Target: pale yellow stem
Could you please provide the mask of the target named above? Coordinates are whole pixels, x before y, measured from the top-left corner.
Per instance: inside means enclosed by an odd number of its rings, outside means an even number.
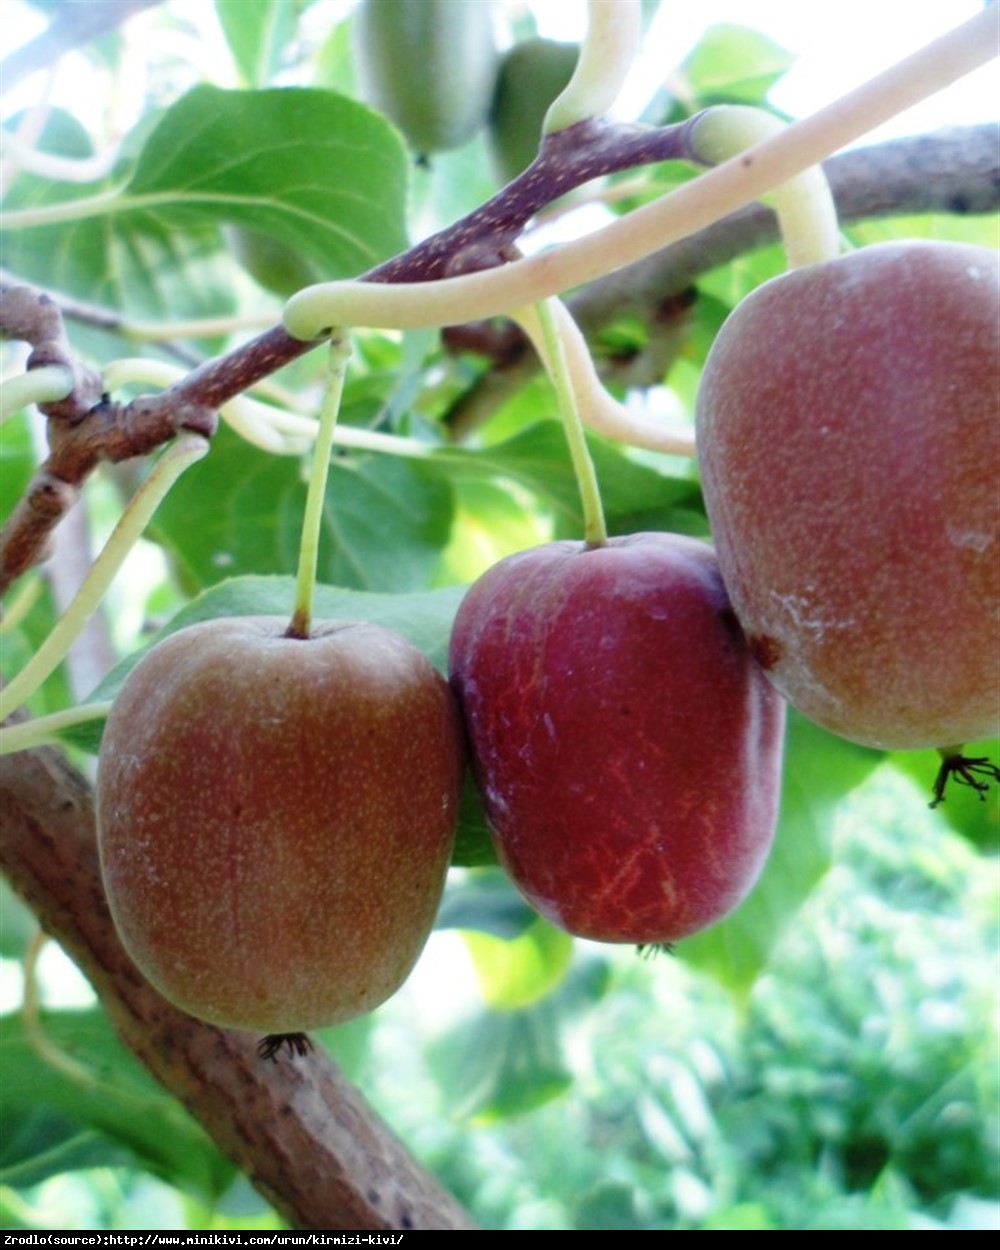
[[[636,447],[693,458],[695,454],[694,432],[668,427],[655,420],[631,411],[607,391],[600,380],[587,342],[567,307],[560,300],[551,300],[550,305],[558,330],[563,354],[581,418],[585,425],[608,438]],[[545,341],[537,323],[530,319],[524,319],[519,322],[544,361]]]
[[[789,267],[834,259],[840,253],[840,232],[835,202],[827,179],[821,165],[814,165],[789,180],[774,187],[760,199],[775,210]],[[761,109],[745,106],[719,106],[709,110],[696,121],[691,133],[691,146],[698,159],[714,165],[736,156],[753,145],[784,131],[788,124]]]
[[[588,7],[588,25],[576,67],[569,83],[548,109],[542,128],[543,135],[549,135],[584,120],[602,116],[613,106],[638,55],[641,37],[641,0],[590,0]]]
[[[581,500],[584,524],[584,538],[589,546],[601,546],[607,543],[607,532],[596,472],[586,441],[577,394],[563,345],[562,332],[565,322],[557,313],[562,305],[558,299],[553,298],[535,307],[519,311],[514,317],[533,341],[555,391]]]
[[[64,731],[93,720],[105,719],[110,711],[111,700],[82,705],[36,718],[22,723],[0,727],[0,756],[57,742]]]
[[[31,404],[42,404],[55,402],[64,399],[71,393],[74,383],[73,371],[66,365],[53,364],[32,369],[5,379],[0,386],[0,420],[4,420]]]
[[[43,592],[45,582],[36,575],[24,581],[9,604],[5,606],[3,613],[0,617],[0,635],[13,631],[25,620]]]
[[[316,437],[319,426],[316,418],[241,394],[221,406],[219,415],[239,435],[263,450],[279,455],[302,454]],[[162,387],[171,385],[187,376],[187,371],[180,366],[140,357],[121,359],[110,363],[102,371],[106,389],[112,392],[127,384]],[[338,426],[334,433],[334,442],[340,446],[414,458],[425,458],[434,451],[430,445],[416,440],[355,427]]]
[[[348,362],[352,348],[348,335],[344,333],[330,339],[327,376],[316,441],[312,455],[312,465],[303,520],[293,618],[288,631],[291,636],[306,638],[310,636],[314,594],[317,577],[319,546],[330,462]]]
[[[73,600],[31,659],[0,693],[0,720],[4,720],[27,700],[56,668],[100,602],[129,552],[142,533],[161,501],[184,470],[204,455],[209,447],[207,440],[195,435],[187,435],[169,446],[155,463],[149,476],[133,495],[106,544],[97,557]]]

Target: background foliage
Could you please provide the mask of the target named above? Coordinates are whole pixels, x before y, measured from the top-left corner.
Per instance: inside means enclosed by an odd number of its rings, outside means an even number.
[[[438,930],[407,989],[374,1015],[322,1038],[398,1132],[489,1229],[993,1228],[1000,1173],[998,1108],[996,803],[958,792],[933,813],[927,807],[933,755],[886,756],[837,740],[795,717],[790,732],[778,843],[758,890],[729,921],[655,959],[571,940],[533,917],[492,864],[478,809],[470,800]],[[135,68],[129,34],[114,31],[84,51],[103,88],[97,109],[50,113],[40,147],[80,158],[122,140],[107,174],[82,184],[19,171],[4,201],[8,209],[54,207],[53,224],[3,234],[4,266],[19,277],[121,314],[118,330],[73,324],[73,344],[99,367],[127,355],[194,362],[277,320],[284,281],[356,274],[473,207],[495,189],[486,134],[457,151],[416,164],[396,129],[356,97],[349,18],[317,25],[306,2],[215,0],[233,88],[204,83],[181,55],[198,32],[169,4],[150,17],[139,108],[122,135],[113,100]],[[446,416],[487,370],[483,359],[446,351],[437,333],[357,335],[342,419],[353,427],[407,438],[406,455],[351,451],[335,459],[326,503],[318,615],[373,618],[407,633],[440,666],[461,588],[504,553],[581,530],[576,487],[548,387],[529,381],[460,445],[448,437]],[[6,1013],[1,1021],[4,1228],[276,1228],[277,1221],[192,1122],[118,1045],[100,1009],[52,951],[43,959],[43,1040],[18,1013],[17,968],[33,925],[16,901],[3,901]],[[288,612],[305,484],[302,456],[271,454],[224,427],[207,457],[183,476],[109,599],[105,618],[120,661],[96,692],[105,698],[156,632],[224,612]],[[591,438],[611,533],[666,528],[708,536],[693,466]],[[751,29],[712,28],[644,120],[672,118],[720,100],[761,103],[790,64],[785,51]],[[705,276],[678,356],[650,401],[686,418],[707,344],[730,306],[783,263],[771,248]],[[14,673],[56,619],[53,591],[38,574],[19,589],[33,604],[3,635],[4,666]],[[37,458],[27,413],[5,424],[0,452],[2,513],[11,510]],[[995,221],[925,218],[851,229],[856,243],[902,233],[996,241]],[[95,539],[106,531],[141,466],[129,465],[92,481],[85,501]],[[291,409],[313,412],[323,363],[307,356],[274,381]],[[61,671],[37,694],[32,711],[50,711],[91,695]],[[605,331],[604,348],[644,342],[648,328],[626,323]],[[687,172],[655,168],[619,209]],[[256,267],[263,242],[279,254],[278,280]],[[70,744],[86,768],[97,740],[93,731]],[[196,317],[237,318],[191,333],[175,324]],[[532,34],[530,13],[522,13],[510,35]]]

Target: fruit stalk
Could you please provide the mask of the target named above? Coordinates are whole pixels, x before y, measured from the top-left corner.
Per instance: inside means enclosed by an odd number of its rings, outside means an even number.
[[[535,344],[555,390],[581,500],[584,523],[584,537],[588,547],[598,547],[607,544],[607,531],[595,468],[587,444],[579,407],[579,395],[568,364],[560,327],[568,316],[560,301],[553,298],[519,314],[515,318]]]
[[[238,434],[252,444],[275,454],[300,454],[316,439],[318,428],[318,420],[294,410],[294,400],[274,387],[270,398],[274,402],[263,402],[245,393],[239,393],[219,407],[219,416]],[[112,361],[101,370],[107,392],[113,392],[127,383],[168,387],[183,382],[188,375],[184,368],[164,361],[143,357],[128,357]],[[336,445],[412,458],[425,458],[431,453],[428,444],[417,440],[356,427],[337,426],[333,435]]]
[[[590,0],[588,7],[588,25],[576,67],[569,83],[548,109],[542,127],[543,136],[550,135],[579,122],[603,115],[612,107],[637,56],[641,32],[641,3],[637,0]]]
[[[598,374],[587,341],[566,305],[554,297],[548,303],[578,412],[585,425],[600,434],[628,445],[691,458],[695,455],[694,434],[646,415],[632,412],[606,390]],[[540,359],[544,362],[547,349],[540,323],[530,318],[518,322],[532,342]]]
[[[305,639],[310,637],[313,599],[317,575],[319,542],[330,461],[348,361],[351,354],[351,344],[348,336],[341,331],[330,339],[326,382],[303,520],[294,610],[286,636]]]
[[[310,419],[290,414],[241,394],[221,406],[218,413],[240,436],[263,450],[278,454],[300,451],[315,437],[316,423]],[[113,361],[101,370],[107,391],[111,394],[128,383],[146,386],[168,387],[186,377],[186,370],[169,362],[141,357],[126,357]]]

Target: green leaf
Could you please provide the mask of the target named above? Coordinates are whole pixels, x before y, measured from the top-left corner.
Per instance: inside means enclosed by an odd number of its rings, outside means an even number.
[[[147,213],[113,218],[80,207],[80,217],[49,226],[9,229],[2,221],[4,266],[19,276],[46,287],[85,299],[116,312],[166,320],[228,313],[234,307],[227,266],[220,263],[218,230],[205,223],[182,233]],[[113,176],[92,184],[64,183],[22,173],[16,178],[4,205],[9,211],[39,209],[59,204],[71,212],[74,202],[93,203],[96,196],[107,196],[128,174],[127,154]],[[75,119],[56,109],[49,118],[38,145],[42,152],[77,158],[92,155],[89,140]],[[110,350],[122,351],[122,340],[116,335],[109,346],[109,332],[78,321],[72,331],[73,348],[93,351],[96,359],[105,360]]]
[[[215,0],[216,13],[245,84],[251,87],[264,86],[281,66],[282,54],[293,35],[300,6],[293,0],[254,0],[254,4],[242,0]]]
[[[683,64],[679,74],[693,93],[693,107],[702,108],[719,102],[734,102],[752,105],[763,103],[769,91],[794,63],[794,56],[762,33],[738,25],[722,24],[709,27],[702,39]]]
[[[455,473],[452,477],[456,511],[450,543],[443,556],[440,580],[451,582],[472,582],[489,566],[508,555],[544,543],[550,536],[551,528],[537,510],[526,506],[523,497],[512,492],[508,484],[483,477],[468,478]]]
[[[179,226],[224,221],[249,227],[286,243],[320,266],[325,278],[353,276],[405,247],[404,213],[407,171],[405,150],[395,132],[374,111],[335,93],[310,87],[231,92],[203,84],[190,91],[168,110],[146,142],[131,180],[115,212],[134,211]]]
[[[481,871],[474,871],[449,879],[442,905],[435,923],[436,929],[454,929],[489,934],[505,941],[513,941],[528,932],[538,915],[524,902],[504,873],[498,869],[486,869]]]
[[[13,890],[5,878],[0,877],[0,958],[22,959],[31,939],[37,933],[38,923],[34,914]]]
[[[54,224],[6,228],[5,266],[33,280],[116,308],[163,318],[215,314],[229,309],[233,300],[225,285],[220,225],[242,226],[285,244],[314,265],[323,278],[352,277],[405,247],[406,154],[399,136],[376,112],[333,92],[309,88],[232,92],[203,84],[191,90],[164,113],[146,137],[127,183],[128,165],[119,166],[112,180],[81,186],[23,176],[14,184],[9,209],[63,210]],[[44,151],[75,154],[83,140],[67,119],[59,114],[43,138]]]
[[[711,1214],[704,1220],[701,1226],[702,1230],[743,1231],[779,1231],[767,1209],[762,1203],[746,1202],[736,1204]]]
[[[563,1093],[572,1083],[572,1076],[563,1057],[559,1014],[549,998],[523,1011],[481,1013],[444,1036],[430,1051],[428,1062],[444,1089],[451,1117],[470,1120],[478,1124],[487,1124],[537,1108]]]
[[[450,587],[426,591],[394,594],[362,591],[319,584],[315,590],[314,617],[318,620],[362,620],[395,630],[425,654],[440,671],[446,672],[448,639],[455,612],[465,592],[465,587]],[[295,585],[294,577],[246,576],[229,580],[211,588],[178,612],[149,645],[186,626],[205,620],[231,616],[266,615],[291,616]],[[115,668],[98,688],[101,698],[110,698],[143,652],[136,652]]]
[[[235,1172],[177,1101],[160,1089],[118,1041],[102,1011],[96,1010],[47,1013],[41,1021],[47,1040],[81,1067],[76,1077],[59,1065],[45,1065],[25,1035],[20,1014],[0,1019],[0,1060],[4,1075],[5,1140],[2,1154],[5,1176],[28,1184],[73,1162],[93,1162],[98,1155],[106,1166],[128,1158],[170,1182],[215,1199],[227,1187]],[[102,1148],[86,1138],[87,1130],[97,1131],[103,1139]]]
[[[736,994],[745,993],[767,963],[771,950],[806,898],[828,870],[832,859],[831,837],[839,803],[881,762],[882,754],[832,736],[792,711],[789,717],[780,812],[774,845],[764,871],[750,895],[726,921],[679,944],[676,954],[712,975]]]
[[[636,1208],[636,1194],[633,1185],[620,1181],[603,1179],[581,1196],[574,1207],[574,1227],[591,1231],[648,1231],[648,1220]]]
[[[296,568],[306,490],[300,460],[263,453],[223,428],[214,441],[211,453],[184,475],[161,506],[155,521],[155,536],[168,548],[194,586],[207,586],[229,577],[257,573],[290,573]],[[369,590],[408,590],[428,585],[450,535],[453,504],[450,487],[434,466],[382,455],[359,455],[334,459],[330,469],[321,537],[319,577],[325,582]]]
[[[5,520],[20,499],[32,477],[37,463],[27,415],[15,415],[3,423],[0,441],[0,520]]]
[[[511,480],[528,489],[554,511],[560,533],[582,537],[582,518],[578,489],[561,423],[552,420],[537,422],[505,441],[479,450],[459,453],[450,449],[441,456],[459,464],[462,470]],[[594,462],[609,528],[613,533],[634,532],[633,520],[641,515],[649,528],[672,529],[679,516],[696,517],[700,515],[700,493],[696,482],[670,477],[629,457],[619,446],[592,435],[587,439]]]
[[[467,769],[461,801],[452,860],[453,866],[470,867],[480,867],[496,865],[497,857],[485,816],[481,800],[470,770]]]
[[[0,633],[0,663],[5,681],[9,680],[23,669],[46,639],[58,619],[59,611],[51,585],[36,569],[24,575],[10,599],[11,612]],[[29,698],[27,706],[32,715],[40,715],[63,710],[74,702],[65,667],[60,665]],[[22,597],[28,609],[15,624],[15,617]]]
[[[98,1167],[127,1166],[135,1161],[132,1153],[119,1147],[102,1133],[79,1130],[74,1122],[40,1106],[34,1107],[4,1107],[5,1134],[3,1144],[0,1148],[0,1181],[6,1186],[24,1188],[39,1184],[52,1176],[72,1171]]]
[[[464,936],[487,1004],[495,1010],[514,1010],[527,1007],[545,997],[565,975],[573,954],[573,938],[538,917],[527,930],[514,939],[506,940],[478,931],[467,931]]]
[[[336,461],[332,464],[323,524],[329,544],[325,561],[321,557],[320,574],[325,581],[375,590],[413,590],[428,585],[451,531],[453,500],[448,482],[432,468],[419,461],[374,455]],[[298,535],[299,519],[296,515],[295,531]]]

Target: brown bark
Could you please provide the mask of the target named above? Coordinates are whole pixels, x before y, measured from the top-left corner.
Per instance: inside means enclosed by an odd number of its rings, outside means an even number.
[[[412,1157],[325,1053],[318,1049],[301,1058],[268,1062],[258,1058],[256,1037],[205,1025],[179,1012],[157,994],[136,969],[119,942],[106,903],[100,878],[92,799],[88,783],[55,750],[45,749],[4,757],[0,771],[0,861],[15,888],[36,913],[44,929],[60,943],[92,982],[123,1042],[204,1127],[219,1147],[295,1228],[325,1230],[474,1229],[469,1215]]]

